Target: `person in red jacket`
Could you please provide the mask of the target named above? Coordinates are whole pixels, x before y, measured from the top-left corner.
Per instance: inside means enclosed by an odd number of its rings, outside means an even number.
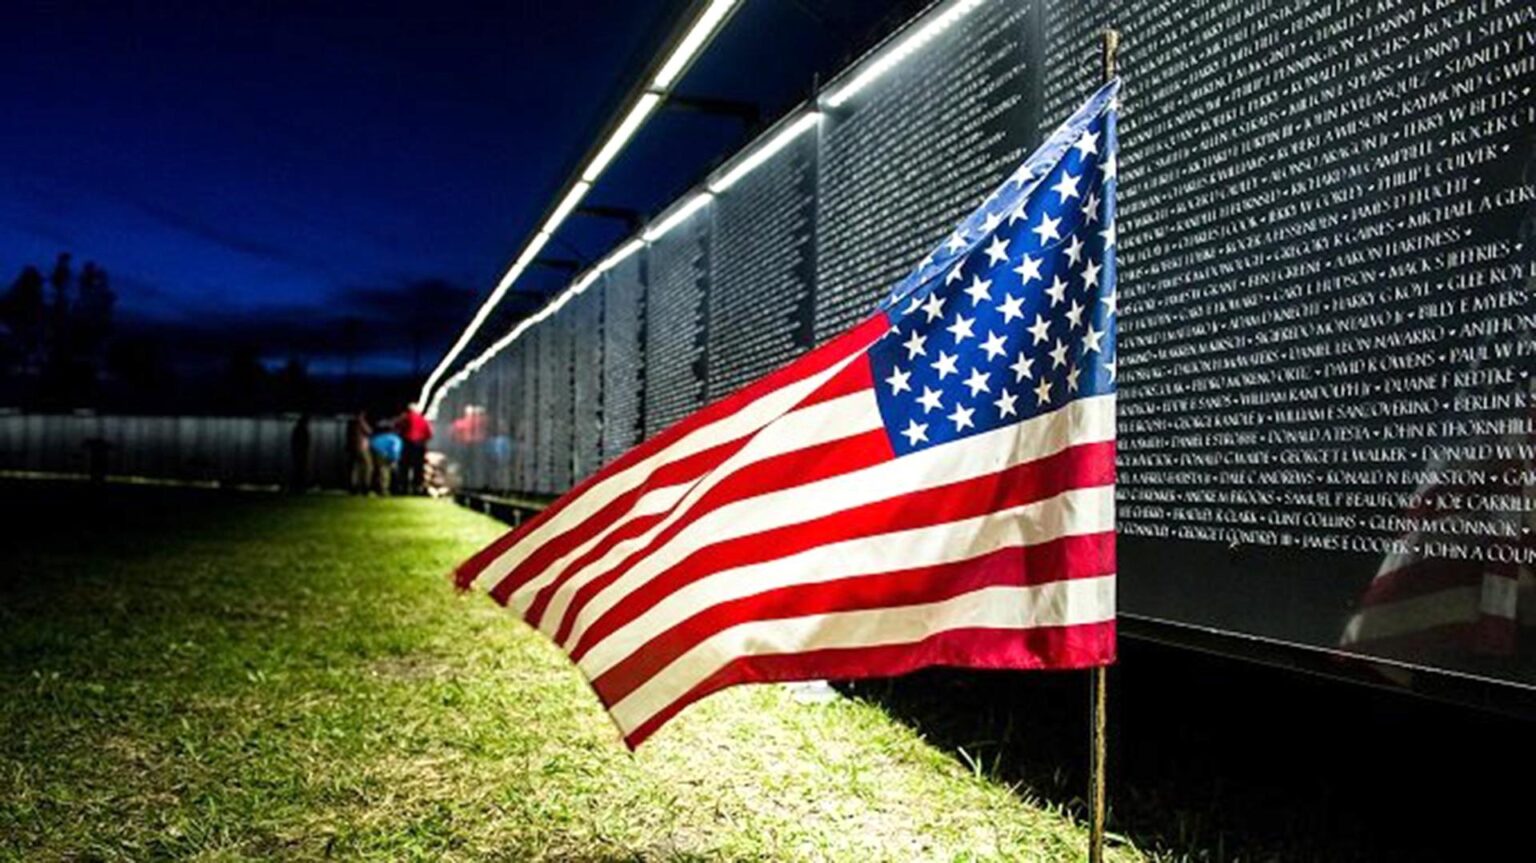
[[[394,422],[394,426],[401,436],[404,444],[401,462],[405,494],[425,494],[425,463],[426,447],[433,434],[431,423],[421,414],[419,404],[411,403]]]

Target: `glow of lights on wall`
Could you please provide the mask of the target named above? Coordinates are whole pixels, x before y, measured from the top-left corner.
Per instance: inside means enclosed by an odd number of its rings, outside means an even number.
[[[823,97],[823,103],[832,108],[840,107],[858,93],[957,22],[980,5],[983,0],[957,0],[953,4],[936,14],[926,22],[905,34],[860,67],[856,67],[848,81],[836,84]]]
[[[470,322],[424,383],[419,398],[420,402],[435,404],[431,399],[438,382],[472,340],[484,322],[531,263],[556,229],[572,211],[602,173],[661,103],[675,83],[725,21],[740,0],[711,0],[690,26],[684,37],[675,44],[646,90],[639,95],[584,169],[577,182],[571,185],[558,205],[476,312]]]
[[[793,120],[779,123],[779,130],[765,144],[733,159],[681,205],[665,211],[661,219],[588,270],[532,317],[527,318],[433,392],[438,378],[459,354],[498,301],[596,179],[661,102],[667,89],[677,80],[739,0],[714,0],[702,13],[656,74],[649,89],[636,101],[533,240],[423,387],[421,400],[429,405],[428,414],[435,418],[442,397],[533,326],[551,316],[610,269],[676,227],[819,123],[824,114],[813,107]],[[817,100],[820,106],[835,110],[975,10],[985,0],[953,0],[918,25],[874,51],[872,55],[833,81]]]

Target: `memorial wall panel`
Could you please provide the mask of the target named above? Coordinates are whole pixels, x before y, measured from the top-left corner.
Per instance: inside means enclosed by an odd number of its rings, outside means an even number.
[[[603,301],[600,281],[571,300],[566,309],[571,321],[572,374],[573,422],[572,484],[578,483],[596,471],[603,464],[602,445],[603,398],[602,382],[603,340]]]
[[[560,444],[562,455],[558,458],[553,491],[561,494],[575,484],[575,475],[577,436],[577,393],[575,377],[579,332],[574,312],[568,305],[562,312],[562,338],[558,348],[562,386],[563,409],[557,415],[557,432],[561,440]]]
[[[526,331],[521,341],[525,342],[527,376],[524,383],[531,396],[530,406],[533,411],[528,419],[531,435],[529,446],[531,451],[529,484],[523,489],[534,492],[542,492],[546,486],[553,454],[549,443],[549,397],[544,365],[545,355],[543,344],[548,331],[545,326],[537,326]]]
[[[1008,0],[985,0],[980,6],[838,108],[829,110],[820,126],[815,337],[818,342],[833,338],[870,314],[884,293],[911,270],[1022,161],[1036,141],[1039,110],[1038,64],[1039,5]]]
[[[491,360],[494,367],[492,375],[496,383],[496,404],[468,422],[472,436],[480,440],[493,456],[494,470],[483,487],[503,490],[515,487],[512,476],[512,450],[511,421],[518,411],[517,371],[512,357],[504,351]]]
[[[1042,30],[1043,37],[1040,83],[1043,90],[1043,109],[1039,119],[1039,132],[1042,140],[1081,105],[1086,95],[1095,91],[1103,82],[1102,33],[1114,23],[1110,0],[1043,0]]]
[[[440,403],[433,444],[433,448],[443,453],[451,466],[450,476],[464,488],[474,488],[473,477],[469,475],[468,465],[470,452],[460,430],[463,426],[462,420],[468,400],[468,388],[467,383],[453,388]]]
[[[486,488],[505,487],[504,465],[493,443],[488,425],[495,417],[502,416],[509,408],[505,386],[506,364],[502,357],[497,356],[486,363],[478,377],[478,384],[474,399],[477,420],[476,439],[472,449],[474,456],[473,478],[477,487]]]
[[[1122,608],[1128,613],[1320,647],[1338,648],[1536,683],[1529,657],[1517,657],[1520,632],[1536,618],[1529,582],[1531,502],[1531,251],[1536,12],[1521,3],[1372,3],[1345,10],[1333,2],[1117,2],[1110,15],[1125,34],[1120,223],[1121,344],[1120,501]],[[1084,89],[1081,72],[1048,79],[1047,104],[1065,110]],[[1051,29],[1088,35],[1076,4],[1056,4]]]
[[[646,315],[647,340],[644,425],[646,437],[656,434],[699,408],[704,402],[706,367],[706,293],[709,277],[710,207],[705,207],[649,245]]]
[[[575,353],[573,342],[576,333],[569,304],[546,321],[543,373],[547,378],[548,398],[542,401],[548,417],[549,436],[545,446],[550,452],[550,472],[541,491],[551,494],[563,492],[571,486],[575,436],[574,423],[575,408],[573,366]]]
[[[640,441],[642,432],[643,388],[645,377],[645,255],[642,251],[626,258],[601,278],[603,302],[603,407],[602,448],[605,462],[616,458]]]
[[[816,135],[808,130],[760,167],[717,196],[714,203],[708,307],[707,399],[711,401],[729,394],[806,351],[813,343],[813,308],[815,269]]]
[[[464,448],[462,468],[466,483],[475,488],[484,488],[487,480],[482,461],[482,454],[478,445],[469,445]],[[484,408],[483,393],[490,379],[480,375],[476,375],[466,382],[462,389],[465,401],[466,410],[480,411]]]
[[[513,353],[520,407],[514,422],[514,437],[513,458],[516,480],[515,490],[530,491],[536,489],[537,473],[536,455],[538,450],[537,426],[534,420],[538,413],[537,390],[535,384],[536,366],[530,338],[521,338],[513,343],[508,350]]]

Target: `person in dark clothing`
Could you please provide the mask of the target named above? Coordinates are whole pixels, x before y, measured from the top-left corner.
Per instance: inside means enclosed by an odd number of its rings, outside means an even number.
[[[311,444],[310,418],[308,414],[302,414],[295,424],[290,437],[291,467],[289,490],[294,494],[306,492],[310,484]]]
[[[394,422],[394,427],[401,436],[403,444],[401,463],[404,492],[408,494],[425,494],[425,460],[427,445],[433,434],[431,424],[420,411],[418,404],[412,403]]]
[[[348,420],[346,431],[349,462],[349,491],[355,495],[363,495],[368,493],[372,481],[373,467],[370,440],[374,431],[365,412],[361,411]]]

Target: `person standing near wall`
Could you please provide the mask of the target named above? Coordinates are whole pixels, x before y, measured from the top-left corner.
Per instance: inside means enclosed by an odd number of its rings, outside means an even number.
[[[427,445],[433,434],[431,425],[421,412],[419,404],[411,403],[395,421],[394,426],[399,432],[403,441],[402,467],[405,494],[420,494],[425,492],[425,459]]]
[[[374,434],[370,440],[370,453],[373,469],[372,474],[373,490],[383,497],[391,494],[394,469],[401,459],[403,446],[402,437],[389,427],[383,427]]]
[[[353,494],[361,495],[367,493],[371,482],[373,469],[370,442],[373,431],[365,411],[360,411],[348,420],[346,430],[349,465],[349,491]]]

